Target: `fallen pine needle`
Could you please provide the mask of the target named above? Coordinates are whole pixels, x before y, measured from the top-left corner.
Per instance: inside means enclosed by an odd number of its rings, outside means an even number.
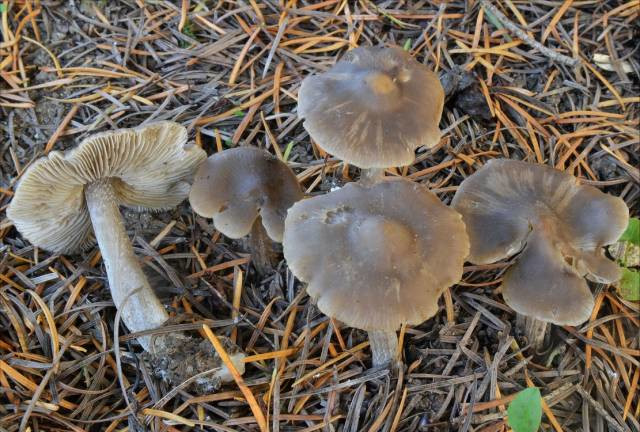
[[[258,362],[256,361],[268,360],[278,358],[285,358],[295,353],[300,349],[297,348],[291,348],[265,353],[257,354],[245,357],[242,361],[245,363]]]
[[[169,412],[164,411],[155,409],[146,408],[141,411],[145,415],[164,418],[190,427],[195,427],[196,423],[188,419]]]
[[[50,152],[57,141],[64,131],[71,120],[77,112],[80,106],[79,104],[74,104],[71,108],[45,146],[44,153],[46,155]]]
[[[250,389],[246,385],[242,377],[236,369],[224,348],[218,339],[207,325],[203,324],[202,328],[208,338],[214,347],[214,348],[230,372],[239,388],[244,396],[252,411],[260,428],[260,430],[264,432],[268,431],[266,419],[263,412]]]
[[[292,384],[293,387],[299,385],[308,379],[314,376],[321,371],[336,363],[350,355],[365,348],[369,344],[368,340],[359,344],[358,345],[334,358],[331,360],[324,363],[320,366],[312,371],[306,374]]]

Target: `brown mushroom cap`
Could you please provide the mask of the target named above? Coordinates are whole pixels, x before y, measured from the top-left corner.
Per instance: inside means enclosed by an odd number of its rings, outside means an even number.
[[[33,163],[22,178],[7,212],[17,229],[33,244],[54,252],[74,252],[93,244],[92,226],[85,202],[84,192],[85,186],[102,179],[111,179],[118,204],[131,207],[158,210],[174,207],[187,197],[190,185],[188,181],[192,175],[194,168],[207,156],[201,148],[186,145],[187,139],[186,129],[177,123],[164,121],[136,128],[96,134],[84,140],[74,149],[65,153],[55,151]]]
[[[298,94],[298,115],[305,119],[304,126],[318,145],[328,152],[350,163],[362,168],[381,168],[411,164],[415,158],[415,149],[421,146],[432,147],[438,142],[441,134],[438,127],[444,103],[444,92],[437,75],[418,62],[399,47],[360,47],[348,52],[327,72],[305,78]]]
[[[629,212],[623,200],[604,193],[591,186],[583,185],[571,175],[547,166],[512,160],[493,160],[462,182],[453,200],[452,206],[462,214],[471,243],[470,261],[477,264],[491,263],[523,251],[517,262],[505,275],[502,288],[505,301],[517,312],[560,325],[574,325],[588,320],[594,300],[583,276],[603,283],[615,281],[619,276],[618,266],[603,256],[601,247],[615,242],[625,230],[628,222]]]
[[[266,151],[253,147],[238,147],[214,154],[197,171],[189,199],[194,211],[201,216],[212,218],[216,228],[230,238],[240,238],[247,235],[259,214],[267,233],[272,240],[281,242],[287,209],[303,197],[303,193],[295,175],[287,165]]]
[[[353,182],[332,193],[297,202],[289,211],[285,222],[284,255],[292,272],[300,279],[308,283],[307,293],[316,300],[321,311],[344,322],[350,326],[367,330],[396,330],[402,323],[417,324],[436,314],[438,298],[444,289],[459,281],[469,244],[460,215],[440,202],[438,198],[421,185],[404,180],[381,181],[368,188]]]

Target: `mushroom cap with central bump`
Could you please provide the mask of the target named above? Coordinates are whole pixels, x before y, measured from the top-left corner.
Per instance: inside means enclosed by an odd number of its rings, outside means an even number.
[[[190,202],[195,212],[204,217],[212,218],[216,228],[229,238],[240,238],[248,235],[259,214],[266,232],[271,239],[278,242],[282,241],[284,225],[287,209],[303,197],[302,189],[295,175],[287,165],[266,151],[253,147],[239,147],[214,154],[198,169],[189,197]]]
[[[606,194],[591,186],[581,184],[574,176],[547,166],[505,159],[491,161],[461,183],[451,205],[462,214],[471,243],[470,262],[477,264],[488,264],[521,252],[516,264],[505,273],[502,289],[506,303],[519,313],[559,325],[577,325],[587,320],[593,307],[593,298],[583,276],[598,282],[607,283],[617,280],[619,276],[618,265],[603,256],[601,247],[616,242],[628,224],[629,210],[622,199]]]
[[[441,134],[438,127],[444,103],[444,92],[436,74],[418,62],[406,52],[397,47],[360,47],[346,53],[329,71],[304,78],[298,94],[298,115],[305,120],[303,125],[318,145],[328,152],[360,168],[382,168],[412,164],[415,157],[415,149],[421,146],[432,147],[438,142]]]
[[[438,198],[423,186],[404,180],[388,180],[367,187],[352,182],[337,191],[298,202],[289,210],[285,223],[284,254],[290,269],[301,280],[308,283],[307,292],[314,299],[322,312],[351,326],[369,331],[375,330],[394,331],[403,323],[418,324],[436,314],[438,299],[443,290],[460,280],[463,263],[469,249],[469,244],[460,215],[440,202]]]
[[[195,168],[206,158],[205,152],[198,147],[186,145],[187,133],[185,127],[173,122],[163,121],[140,127],[96,134],[84,140],[74,149],[66,153],[52,151],[48,156],[35,161],[22,178],[7,212],[17,229],[33,244],[56,253],[67,253],[76,252],[92,245],[94,241],[92,227],[84,196],[85,187],[96,181],[110,180],[115,194],[114,198],[118,204],[140,209],[160,210],[174,207],[187,197],[190,186],[189,182]]]

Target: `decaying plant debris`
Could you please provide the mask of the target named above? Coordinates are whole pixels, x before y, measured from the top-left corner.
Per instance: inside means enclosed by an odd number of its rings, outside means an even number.
[[[31,162],[50,151],[68,149],[92,133],[159,120],[174,120],[188,127],[191,139],[210,153],[240,144],[257,145],[288,161],[309,195],[320,194],[358,177],[357,170],[321,152],[310,141],[295,112],[297,91],[304,76],[328,69],[349,47],[390,43],[402,46],[438,73],[446,93],[441,142],[431,150],[419,149],[415,165],[387,171],[429,186],[447,205],[460,182],[490,158],[505,157],[550,164],[625,200],[633,216],[638,214],[639,91],[640,65],[637,60],[638,2],[546,1],[477,1],[444,3],[425,1],[138,1],[71,1],[17,0],[0,3],[0,339],[0,426],[5,430],[193,430],[292,430],[505,431],[505,407],[513,394],[527,386],[540,386],[545,401],[543,427],[546,431],[640,431],[637,390],[640,373],[639,306],[619,298],[613,287],[594,284],[595,310],[587,325],[553,328],[554,345],[534,358],[514,329],[515,317],[496,290],[509,263],[465,267],[464,280],[445,294],[439,313],[423,324],[400,332],[404,363],[398,369],[371,369],[365,333],[326,318],[312,304],[282,262],[275,273],[258,279],[242,243],[224,238],[185,204],[173,212],[144,214],[122,211],[149,280],[169,306],[172,318],[162,332],[185,331],[208,342],[208,327],[227,335],[249,355],[243,380],[201,397],[189,393],[188,387],[168,388],[155,380],[140,359],[136,336],[113,324],[115,317],[97,247],[81,255],[50,255],[29,245],[7,221],[5,211],[20,175]]]

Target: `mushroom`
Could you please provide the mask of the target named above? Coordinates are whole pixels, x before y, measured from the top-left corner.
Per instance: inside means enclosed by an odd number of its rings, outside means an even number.
[[[543,347],[547,323],[559,325],[579,325],[589,318],[595,302],[584,277],[605,284],[619,279],[618,265],[603,256],[602,247],[616,241],[625,230],[629,215],[629,210],[622,199],[606,194],[591,186],[583,185],[572,175],[547,166],[506,159],[490,161],[483,167],[463,181],[453,199],[452,206],[462,214],[470,238],[471,250],[468,260],[475,264],[488,264],[520,253],[515,264],[505,273],[502,285],[502,293],[506,303],[518,313],[518,322],[535,350]]]
[[[190,202],[195,212],[204,217],[213,218],[213,223],[218,230],[228,237],[236,239],[249,235],[249,245],[252,255],[252,260],[257,271],[262,274],[273,267],[274,252],[272,242],[282,242],[285,216],[288,208],[303,197],[303,193],[295,175],[286,164],[266,151],[253,147],[238,147],[214,154],[198,169],[189,197]]]
[[[185,128],[176,123],[164,121],[137,128],[96,134],[84,140],[74,149],[66,153],[54,151],[33,163],[23,175],[7,213],[17,229],[33,244],[55,253],[74,253],[91,246],[97,240],[106,270],[112,297],[124,323],[131,332],[141,332],[162,326],[170,317],[150,286],[135,255],[119,210],[119,205],[140,209],[160,210],[174,207],[186,198],[190,187],[189,181],[195,169],[206,157],[203,150],[194,146],[186,146],[187,133]],[[183,335],[167,334],[156,337],[142,336],[137,339],[145,350],[158,357],[190,342]],[[242,354],[233,356],[242,369]],[[217,379],[229,373],[222,368]]]
[[[374,170],[362,174],[373,178],[382,177],[383,168],[412,164],[415,158],[415,149],[421,146],[431,148],[437,144],[441,135],[438,125],[443,110],[444,92],[436,74],[417,61],[406,52],[398,47],[359,47],[348,52],[327,72],[307,77],[303,81],[298,94],[298,115],[305,120],[304,127],[320,147],[345,161],[361,168]]]
[[[322,312],[347,324],[368,331],[374,366],[385,365],[394,357],[397,347],[396,330],[404,323],[416,325],[433,316],[438,310],[437,299],[445,289],[460,280],[464,261],[469,249],[469,244],[460,215],[445,205],[424,186],[399,179],[380,182],[367,186],[351,182],[339,190],[297,202],[289,211],[285,221],[284,254],[290,268],[296,277],[308,284],[307,291]]]

